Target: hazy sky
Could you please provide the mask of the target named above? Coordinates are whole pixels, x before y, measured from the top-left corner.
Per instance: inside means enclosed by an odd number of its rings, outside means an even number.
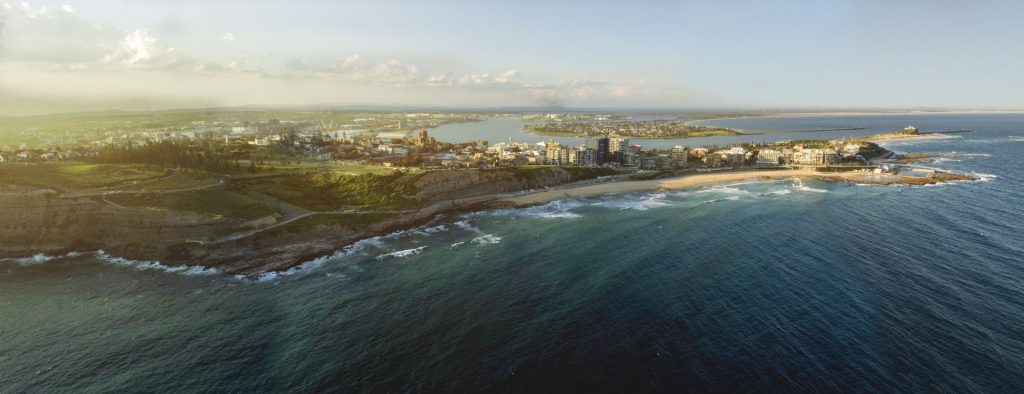
[[[651,1],[647,2],[521,1],[341,1],[119,0],[0,2],[0,114],[10,115],[108,109],[154,109],[213,106],[333,104],[342,105],[537,106],[658,108],[733,107],[917,107],[1024,108],[1024,1]]]

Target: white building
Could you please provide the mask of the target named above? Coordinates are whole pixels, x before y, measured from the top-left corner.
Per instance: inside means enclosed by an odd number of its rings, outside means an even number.
[[[765,165],[774,166],[783,164],[784,160],[784,154],[780,151],[768,149],[758,150],[757,161],[756,160],[757,165]]]
[[[677,145],[673,147],[671,157],[674,168],[687,168],[687,160],[689,152],[687,147]]]

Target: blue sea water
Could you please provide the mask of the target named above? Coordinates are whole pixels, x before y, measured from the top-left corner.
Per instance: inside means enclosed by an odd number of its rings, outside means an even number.
[[[969,127],[977,131],[949,139],[889,144],[890,149],[907,152],[973,153],[981,156],[937,160],[927,166],[976,174],[982,180],[927,187],[864,186],[807,180],[798,188],[790,181],[753,181],[663,193],[633,193],[559,201],[531,208],[487,211],[439,218],[420,228],[364,241],[296,270],[265,275],[261,280],[241,280],[206,270],[169,267],[94,254],[0,261],[0,392],[365,391],[781,391],[1024,392],[1024,115],[924,115],[820,118],[821,127],[847,127],[851,121],[875,131],[914,125],[924,130]],[[745,128],[778,130],[799,119],[755,119]]]

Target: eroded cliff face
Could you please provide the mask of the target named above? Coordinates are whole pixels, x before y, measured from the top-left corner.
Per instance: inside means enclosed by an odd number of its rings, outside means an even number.
[[[37,253],[52,254],[70,251],[88,251],[102,249],[131,257],[159,255],[164,248],[190,238],[210,237],[229,231],[236,221],[193,212],[137,208],[119,208],[104,202],[98,197],[65,198],[50,190],[9,190],[0,190],[0,256],[20,257]]]
[[[183,244],[166,258],[171,262],[187,262],[217,267],[226,273],[256,276],[265,272],[282,271],[314,259],[330,255],[361,240],[394,232],[426,223],[440,214],[472,209],[493,200],[494,196],[486,195],[438,202],[415,211],[402,214],[368,225],[358,225],[344,222],[311,226],[295,232],[289,232],[268,236],[264,234],[226,242],[203,244]]]
[[[124,207],[117,206],[97,197],[68,197],[51,190],[15,190],[11,188],[0,190],[0,257],[23,257],[38,253],[53,255],[74,251],[104,250],[111,255],[138,260],[153,260],[168,264],[185,264],[215,267],[226,273],[254,276],[264,272],[285,270],[318,257],[329,255],[360,240],[423,224],[440,214],[454,211],[476,209],[494,199],[495,194],[547,187],[579,180],[579,173],[553,167],[525,170],[512,169],[435,171],[425,174],[415,181],[418,192],[415,198],[421,208],[369,224],[345,223],[321,224],[286,232],[267,232],[237,239],[218,241],[226,235],[255,226],[267,226],[277,219],[267,217],[256,223],[187,211]]]

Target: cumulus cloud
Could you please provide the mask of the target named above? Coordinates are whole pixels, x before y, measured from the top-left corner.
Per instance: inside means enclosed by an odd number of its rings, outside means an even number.
[[[7,61],[25,61],[67,65],[71,64],[97,61],[115,48],[126,33],[108,26],[96,25],[85,19],[72,8],[35,8],[25,3],[18,4],[4,3],[0,17],[3,21],[3,45],[0,59]]]
[[[566,79],[548,83],[531,80],[517,69],[507,69],[503,72],[453,72],[424,65],[405,59],[389,57],[364,57],[356,53],[334,62],[316,62],[295,58],[284,64],[267,64],[265,59],[252,62],[246,56],[212,55],[217,58],[195,59],[180,52],[174,44],[154,34],[144,27],[127,29],[92,22],[71,6],[35,8],[25,3],[14,4],[0,0],[0,68],[6,69],[8,79],[18,79],[14,72],[38,76],[55,71],[70,71],[66,78],[91,78],[97,82],[112,83],[111,74],[126,80],[130,74],[135,82],[150,79],[185,81],[191,76],[224,75],[222,79],[196,77],[194,81],[240,81],[244,78],[258,77],[264,80],[254,84],[279,87],[288,84],[327,86],[331,83],[355,85],[364,93],[377,92],[397,99],[407,93],[452,96],[486,98],[498,103],[502,99],[537,102],[549,106],[634,98],[649,95],[654,87],[643,82],[613,82],[582,79]],[[236,37],[232,31],[219,36],[222,42],[232,42]],[[171,89],[182,84],[176,82],[167,84]],[[265,98],[272,101],[278,97],[272,95]],[[133,71],[154,71],[143,74]]]
[[[527,84],[523,85],[524,90],[529,94],[530,98],[546,106],[560,106],[567,102],[576,101],[591,101],[597,99],[626,99],[640,97],[649,95],[654,88],[644,81],[626,83],[598,81],[583,79],[565,79],[549,84]]]
[[[119,64],[134,68],[175,68],[192,63],[192,59],[180,56],[174,48],[166,46],[156,38],[150,35],[147,29],[131,31],[122,39],[119,46],[113,51],[104,56],[101,63],[106,64]]]
[[[521,74],[516,70],[510,70],[503,73],[495,74],[488,73],[476,74],[469,74],[457,76],[451,76],[444,74],[435,74],[428,77],[423,81],[426,85],[433,86],[464,87],[486,88],[493,89],[514,89],[523,86],[519,80]]]
[[[37,9],[26,3],[15,5],[4,3],[3,44],[0,60],[34,63],[45,66],[75,70],[98,68],[124,67],[139,69],[161,69],[174,68],[189,64],[193,60],[179,54],[175,49],[150,34],[146,28],[129,31],[94,23],[84,17],[73,7],[68,5],[58,8],[42,7]]]

